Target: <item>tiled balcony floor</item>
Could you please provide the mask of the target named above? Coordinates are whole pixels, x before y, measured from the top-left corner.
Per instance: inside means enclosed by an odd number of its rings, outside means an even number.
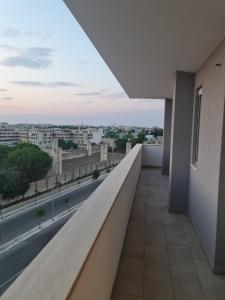
[[[162,176],[160,169],[155,169],[143,168],[141,172],[124,245],[113,293],[112,300],[200,300],[204,299],[211,300],[225,300],[225,276],[220,276],[212,274],[192,225],[188,217],[181,214],[169,214],[167,211],[168,177]]]

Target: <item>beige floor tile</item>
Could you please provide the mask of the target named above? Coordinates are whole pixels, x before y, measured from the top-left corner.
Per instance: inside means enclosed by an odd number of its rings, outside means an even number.
[[[199,259],[205,261],[206,261],[206,258],[204,252],[202,248],[199,240],[192,225],[190,224],[183,224],[183,227],[188,241],[189,247],[191,251],[192,255],[194,259]]]
[[[111,300],[201,300],[225,300],[225,276],[216,275],[211,272],[202,248],[195,231],[190,220],[186,215],[180,214],[172,214],[168,213],[167,205],[168,195],[168,176],[162,176],[160,169],[143,168],[141,172],[134,202],[131,213],[130,220],[123,249],[119,268],[114,288],[114,293]]]
[[[165,230],[167,241],[167,242],[171,244],[184,245],[188,245],[188,241],[186,237],[185,233],[182,227],[181,227],[179,222],[175,223],[177,224],[169,224],[165,226]]]
[[[134,235],[136,235],[143,239],[146,239],[146,226],[144,222],[135,221],[131,220],[128,225],[127,232],[127,236]]]
[[[124,244],[122,255],[128,258],[138,259],[140,260],[144,260],[145,255],[145,251],[146,241],[139,236],[130,234],[130,235],[126,237]]]
[[[141,297],[134,296],[129,294],[119,293],[114,293],[114,294],[111,299],[112,300],[143,300],[143,298]]]
[[[130,259],[126,258],[122,258],[120,264],[116,280],[115,287],[115,291],[118,292],[127,294],[126,293],[136,296],[143,296],[143,287],[144,269],[144,265],[142,261],[138,260]]]
[[[162,247],[151,246],[147,246],[146,248],[145,257],[145,272],[149,274],[151,276],[155,276],[168,277],[170,271],[169,266],[169,262],[168,258],[167,249]]]
[[[172,281],[173,289],[175,297],[176,300],[205,300],[205,298],[198,276],[193,274],[177,273],[172,273]]]
[[[147,236],[147,244],[151,246],[155,246],[164,247],[166,246],[166,239],[165,235],[164,228],[160,227],[160,228],[155,227],[151,228],[151,226],[149,230],[148,227],[146,232]]]
[[[197,260],[195,260],[195,262],[197,270],[201,283],[206,294],[210,294],[219,296],[223,296],[225,300],[225,276],[219,275],[217,275],[211,272],[210,268],[207,261]]]
[[[152,278],[148,279],[145,279],[144,284],[144,300],[173,300],[173,294],[172,290],[171,281],[170,279],[162,278]]]
[[[168,251],[170,264],[171,270],[176,272],[195,273],[196,273],[196,270],[194,262],[192,258],[191,253],[188,247],[186,246],[173,245],[169,245],[168,247]]]
[[[206,300],[225,300],[225,295],[220,296],[212,295],[206,295]]]

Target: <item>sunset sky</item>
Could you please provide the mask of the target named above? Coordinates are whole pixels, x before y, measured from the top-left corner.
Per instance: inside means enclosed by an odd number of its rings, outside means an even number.
[[[85,124],[104,125],[115,124],[147,126],[163,126],[163,117],[164,101],[156,100],[147,100],[129,99],[84,32],[61,0],[0,0],[1,21],[0,26],[0,122],[6,121],[12,123],[22,122],[26,123]]]

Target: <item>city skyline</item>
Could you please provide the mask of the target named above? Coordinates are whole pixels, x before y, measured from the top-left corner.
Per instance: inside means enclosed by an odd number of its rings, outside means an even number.
[[[2,122],[17,123],[38,123],[71,124],[107,125],[114,124],[133,126],[163,126],[164,100],[129,99],[86,35],[62,1],[52,3],[44,1],[17,1],[1,3],[3,14],[1,19],[0,32],[0,71],[2,75],[0,81],[0,118]]]

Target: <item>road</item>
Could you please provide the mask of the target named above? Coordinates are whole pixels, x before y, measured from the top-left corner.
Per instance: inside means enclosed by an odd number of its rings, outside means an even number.
[[[52,238],[66,222],[71,216],[67,216],[48,227],[37,234],[31,237],[17,246],[0,255],[0,295],[6,290],[23,270]],[[30,226],[37,226],[37,220],[34,220],[34,211],[31,211],[17,217],[1,225],[5,226],[5,228],[11,237],[27,229],[30,229]],[[66,196],[69,196],[71,200],[69,201],[71,206],[81,202],[88,198],[88,197],[98,186],[103,180],[99,180],[82,187],[77,190],[71,192]],[[65,196],[59,197],[55,200],[55,210],[57,214],[61,212],[66,209],[65,204],[63,200]],[[46,212],[46,218],[51,217],[51,204],[47,203],[43,205]],[[26,223],[25,220],[26,220],[31,223],[29,227]],[[10,227],[13,231],[13,234],[10,233]],[[6,233],[4,235],[6,240],[7,238]],[[19,229],[16,228],[18,225]]]
[[[38,226],[39,221],[34,215],[37,207],[33,207],[32,209],[19,214],[14,217],[4,221],[0,223],[0,234],[1,238],[0,242],[0,246],[12,240],[34,228]],[[57,215],[68,209],[64,201],[65,197],[70,197],[69,205],[71,207],[87,199],[90,194],[95,190],[102,181],[98,180],[72,191],[65,195],[54,198],[54,214]],[[52,218],[52,201],[45,203],[38,207],[44,208],[45,213],[45,217],[43,218],[43,222]]]
[[[7,289],[26,267],[42,249],[52,238],[59,230],[65,223],[69,219],[68,215],[66,218],[62,219],[56,223],[45,229],[39,233],[23,242],[19,245],[0,255],[0,296]]]

